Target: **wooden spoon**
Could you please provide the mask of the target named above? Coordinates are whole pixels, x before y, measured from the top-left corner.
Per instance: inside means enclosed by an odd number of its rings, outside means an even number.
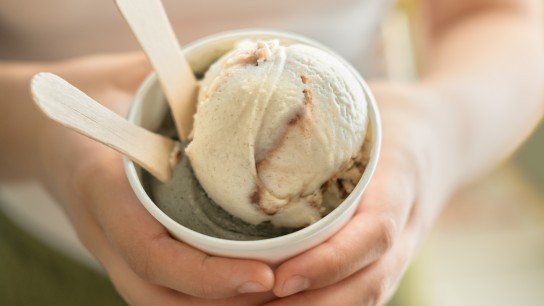
[[[181,50],[180,46],[160,0],[114,0],[147,55],[157,75],[167,99],[181,140],[185,142],[192,128],[194,115],[196,107],[196,97],[198,86],[196,79],[190,67]]]
[[[169,138],[159,135],[133,124],[100,104],[75,87],[54,74],[42,72],[33,77],[31,83],[31,90],[35,102],[48,117],[88,137],[104,144],[120,152],[141,166],[163,182],[170,181],[172,174],[172,168],[179,157],[179,143]]]

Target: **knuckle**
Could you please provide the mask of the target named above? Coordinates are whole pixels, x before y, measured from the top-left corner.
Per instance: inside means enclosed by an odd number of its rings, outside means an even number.
[[[125,252],[125,258],[128,264],[132,270],[138,277],[151,283],[155,283],[155,278],[154,280],[155,275],[151,258],[150,258],[145,251],[143,257],[140,252]]]
[[[217,298],[229,296],[231,289],[234,290],[233,286],[237,286],[237,282],[234,280],[236,275],[240,275],[244,274],[245,266],[232,262],[228,265],[224,266],[218,266],[217,257],[204,254],[199,266],[195,273],[196,277],[191,279],[191,283],[193,294],[194,295],[204,298]]]
[[[72,186],[79,195],[85,197],[91,196],[95,192],[93,187],[96,187],[97,184],[105,184],[104,179],[120,179],[117,177],[112,177],[113,173],[117,173],[112,171],[112,165],[121,164],[120,157],[114,154],[107,156],[100,154],[90,154],[86,156],[74,167],[70,176]],[[104,173],[108,173],[108,176],[103,176]]]
[[[328,262],[327,266],[329,270],[327,274],[329,278],[329,281],[337,280],[342,278],[349,273],[351,269],[351,265],[349,259],[349,255],[340,248],[335,247],[331,244],[327,251],[326,258]]]
[[[217,292],[219,288],[215,287],[208,281],[205,276],[210,274],[205,272],[205,270],[198,269],[198,272],[194,274],[190,281],[187,285],[187,289],[188,293],[194,296],[201,298],[213,298],[222,297]]]
[[[398,269],[403,272],[407,269],[410,263],[413,256],[413,252],[411,250],[407,250],[403,252],[397,252],[396,256],[396,260],[395,264]]]
[[[222,278],[223,274],[219,273],[216,268],[214,270],[213,257],[208,255],[203,254],[201,259],[194,258],[194,263],[191,267],[190,276],[185,279],[182,286],[184,292],[193,296],[201,298],[216,298],[225,297],[222,288],[218,287],[217,284],[229,284],[231,280],[227,278]],[[211,277],[215,278],[212,280],[209,278]]]
[[[220,298],[224,297],[224,295],[220,293],[217,292],[217,288],[214,288],[208,283],[200,281],[193,281],[190,290],[190,294],[199,298],[204,298],[213,299]]]
[[[374,306],[382,304],[386,296],[387,292],[389,292],[390,284],[389,280],[387,278],[383,278],[374,282],[372,286],[370,287],[370,291],[368,292],[366,305],[370,305]]]
[[[397,223],[393,219],[389,218],[385,218],[378,222],[377,230],[378,232],[378,247],[382,253],[383,253],[390,249],[394,244],[397,233]]]
[[[156,254],[157,249],[161,249],[157,246],[157,242],[160,237],[160,235],[151,239],[126,239],[116,246],[117,247],[130,268],[138,277],[150,283],[159,284],[161,269],[161,257]]]

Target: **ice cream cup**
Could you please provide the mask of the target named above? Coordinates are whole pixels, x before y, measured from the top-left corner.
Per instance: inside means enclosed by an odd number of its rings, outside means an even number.
[[[338,207],[318,221],[298,231],[286,235],[268,239],[248,241],[238,241],[222,239],[209,236],[196,232],[179,224],[158,208],[146,191],[142,183],[142,169],[127,158],[124,159],[125,170],[129,181],[136,195],[146,209],[176,238],[183,242],[212,255],[259,260],[276,265],[327,240],[349,221],[359,204],[361,197],[370,181],[377,165],[381,142],[382,132],[378,108],[368,86],[358,72],[342,59],[361,83],[367,96],[369,123],[368,136],[366,144],[371,146],[369,162],[360,180],[353,191]],[[266,39],[275,38],[280,40],[283,44],[302,43],[318,47],[334,54],[334,52],[316,42],[300,36],[283,32],[264,30],[241,30],[221,33],[204,38],[187,45],[183,51],[197,77],[202,75],[212,63],[222,55],[233,48],[236,43],[245,39]],[[128,120],[149,130],[157,130],[167,114],[167,105],[156,76],[152,73],[141,85],[135,96],[129,112]]]

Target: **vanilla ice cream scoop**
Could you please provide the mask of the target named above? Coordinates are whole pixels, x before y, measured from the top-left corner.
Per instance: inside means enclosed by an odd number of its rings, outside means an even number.
[[[328,189],[342,187],[339,179],[349,177],[353,186],[361,175],[355,166],[364,141],[368,123],[366,95],[356,76],[343,62],[327,52],[312,46],[297,44],[283,46],[276,40],[243,43],[222,57],[210,67],[201,83],[198,105],[194,123],[192,140],[185,150],[197,178],[209,197],[229,213],[251,224],[269,221],[278,226],[293,227],[303,227],[319,220],[323,213],[323,195]]]

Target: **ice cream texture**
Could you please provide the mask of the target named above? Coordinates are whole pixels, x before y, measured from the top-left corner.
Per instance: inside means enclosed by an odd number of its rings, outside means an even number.
[[[244,41],[211,65],[202,80],[194,122],[192,139],[185,151],[198,180],[210,198],[229,213],[253,225],[268,221],[277,226],[288,227],[303,227],[318,221],[327,209],[324,204],[324,198],[336,205],[350,192],[361,176],[362,169],[360,159],[368,123],[367,103],[364,89],[353,71],[334,55],[315,47],[302,44],[281,45],[278,40]]]

